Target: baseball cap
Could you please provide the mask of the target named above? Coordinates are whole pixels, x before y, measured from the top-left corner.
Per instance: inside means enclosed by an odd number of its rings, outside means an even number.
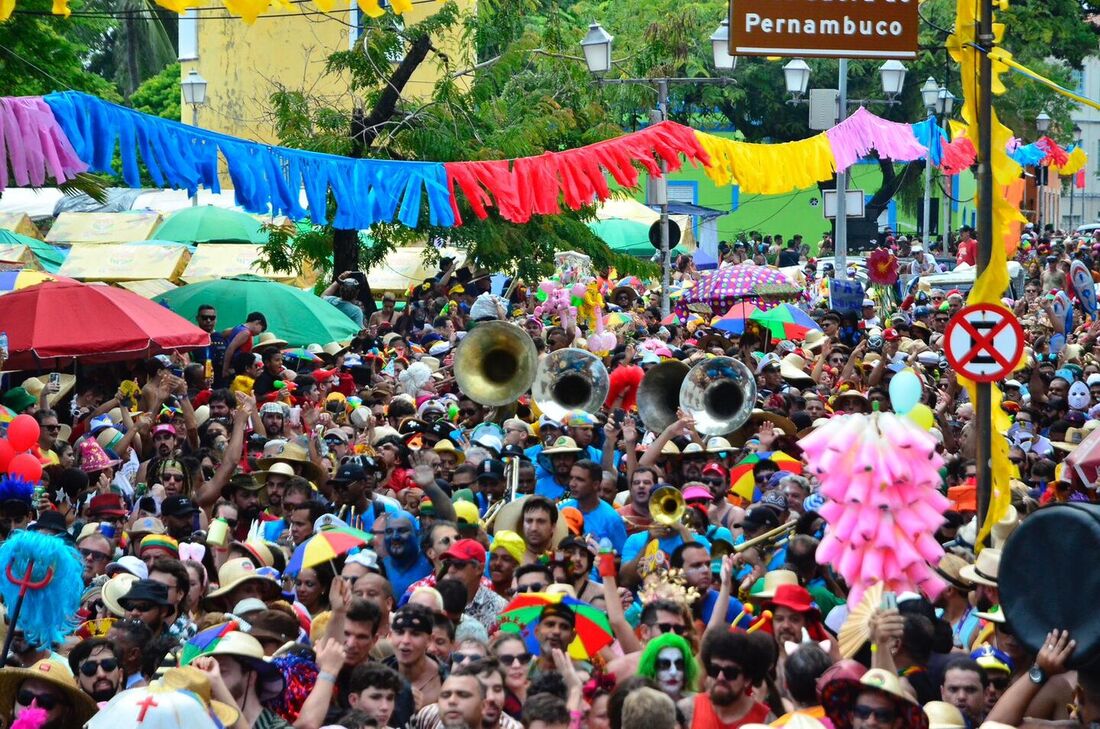
[[[171,424],[160,424],[155,426],[153,430],[153,435],[166,432],[174,436],[177,435],[175,427]]]
[[[369,456],[355,456],[347,459],[340,467],[330,481],[336,483],[346,483],[364,479],[368,477],[368,474],[377,474],[380,470],[378,464],[375,459]]]
[[[493,459],[487,459],[478,465],[478,480],[503,480],[505,468],[503,462]]]
[[[165,516],[186,516],[192,514],[197,513],[198,509],[192,500],[185,496],[171,496],[166,498],[162,501],[161,508],[161,513]]]
[[[875,306],[875,302],[873,300],[869,299],[864,299],[862,303],[862,307],[873,307]]]
[[[133,575],[143,580],[148,579],[148,566],[137,557],[130,555],[126,555],[113,562],[109,563],[105,569],[105,574],[110,577],[121,572],[125,572]]]
[[[748,511],[743,519],[741,526],[743,528],[757,528],[764,527],[769,529],[773,529],[779,525],[778,517],[774,509],[767,507],[761,507],[759,506]]]
[[[703,475],[714,474],[724,478],[728,475],[726,469],[722,466],[716,463],[711,463],[703,468],[702,473]]]
[[[486,560],[486,552],[484,547],[477,541],[473,539],[460,539],[453,543],[447,551],[443,553],[441,559],[446,559],[460,561],[474,561],[484,564]]]

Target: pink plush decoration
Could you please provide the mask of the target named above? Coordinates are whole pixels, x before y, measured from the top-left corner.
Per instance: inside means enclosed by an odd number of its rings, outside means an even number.
[[[48,715],[46,711],[38,707],[36,701],[32,701],[32,705],[24,709],[18,718],[11,725],[11,729],[40,729],[46,722]]]
[[[884,581],[886,589],[894,592],[919,591],[933,601],[945,586],[929,565],[943,557],[943,549],[932,536],[942,523],[949,502],[938,490],[943,459],[935,450],[935,438],[908,419],[888,412],[870,415],[852,414],[835,417],[799,441],[810,471],[821,481],[821,493],[829,499],[818,511],[829,525],[816,555],[819,563],[832,565],[851,588],[847,602],[855,608],[868,586]]]
[[[907,161],[924,158],[927,153],[926,147],[920,144],[914,136],[911,125],[894,122],[883,119],[861,107],[852,116],[825,132],[835,157],[837,171],[844,171],[867,155],[871,149],[876,150],[881,158],[897,161]]]

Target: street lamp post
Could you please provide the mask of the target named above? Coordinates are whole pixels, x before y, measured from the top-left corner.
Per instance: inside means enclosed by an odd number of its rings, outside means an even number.
[[[1041,234],[1045,219],[1044,190],[1047,180],[1047,168],[1041,165],[1036,165],[1036,179],[1037,183],[1036,188],[1037,191],[1036,202],[1037,227]],[[1045,112],[1041,112],[1036,116],[1035,121],[1036,129],[1041,136],[1046,135],[1050,127],[1051,121],[1051,117]]]
[[[952,178],[941,174],[941,184],[942,200],[940,222],[940,238],[943,245],[943,254],[946,255],[949,251],[949,245],[951,229],[951,210]],[[948,118],[952,115],[955,96],[943,85],[939,91],[937,110],[941,118]]]
[[[932,158],[931,154],[932,142],[932,135],[936,130],[930,130],[928,150],[926,157],[926,162],[924,180],[923,221],[922,235],[926,251],[929,245],[931,233],[931,200]],[[934,78],[929,77],[921,88],[922,101],[928,114],[933,116],[937,109],[940,90],[940,85]]]
[[[1069,217],[1069,227],[1071,234],[1075,229],[1074,198],[1075,179],[1076,174],[1069,179],[1069,200],[1070,204]],[[1073,140],[1078,148],[1081,144],[1083,133],[1081,128],[1075,124],[1073,128]]]
[[[192,126],[196,128],[199,126],[198,121],[199,107],[205,104],[207,88],[207,81],[193,68],[181,85],[181,89],[185,103],[190,105],[192,109]],[[198,189],[192,198],[192,206],[198,206]]]
[[[652,88],[655,84],[658,97],[657,112],[657,121],[668,120],[668,85],[673,84],[713,84],[726,85],[734,83],[733,79],[723,76],[704,78],[604,78],[613,66],[612,51],[613,37],[604,30],[600,24],[595,22],[590,24],[588,31],[581,44],[588,70],[595,76],[598,83],[606,85],[642,85]],[[661,309],[664,316],[670,314],[670,247],[667,184],[667,162],[661,161],[662,176],[660,182],[663,193],[660,197],[660,214],[662,277]],[[737,58],[728,53],[728,20],[723,20],[710,38],[715,68],[720,71],[732,71],[736,66]]]
[[[847,171],[838,171],[836,175],[836,206],[835,267],[837,279],[847,280],[847,210],[846,205]],[[903,89],[906,72],[905,66],[896,60],[888,60],[880,66],[879,71],[883,91],[887,98],[883,100],[855,99],[850,102],[857,105],[876,103],[891,105],[899,103],[896,99]],[[785,84],[788,92],[792,97],[788,103],[800,103],[808,87],[810,68],[802,59],[793,59],[783,67]],[[847,94],[848,60],[841,58],[838,63],[838,94],[836,122],[847,118],[847,111],[850,101]]]

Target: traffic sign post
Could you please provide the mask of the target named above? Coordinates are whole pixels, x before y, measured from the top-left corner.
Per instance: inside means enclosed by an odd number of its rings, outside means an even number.
[[[989,304],[976,304],[960,309],[949,322],[944,331],[944,343],[946,359],[956,373],[977,383],[989,383],[1005,379],[1010,375],[1023,354],[1024,344],[1024,333],[1020,322],[1012,312],[1001,306]]]

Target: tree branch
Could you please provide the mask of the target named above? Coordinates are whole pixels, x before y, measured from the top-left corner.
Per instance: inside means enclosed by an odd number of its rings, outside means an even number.
[[[358,139],[364,148],[369,148],[377,138],[383,125],[391,119],[395,113],[402,91],[419,65],[425,60],[432,46],[430,36],[425,33],[411,43],[406,54],[383,89],[370,113],[365,117]]]

